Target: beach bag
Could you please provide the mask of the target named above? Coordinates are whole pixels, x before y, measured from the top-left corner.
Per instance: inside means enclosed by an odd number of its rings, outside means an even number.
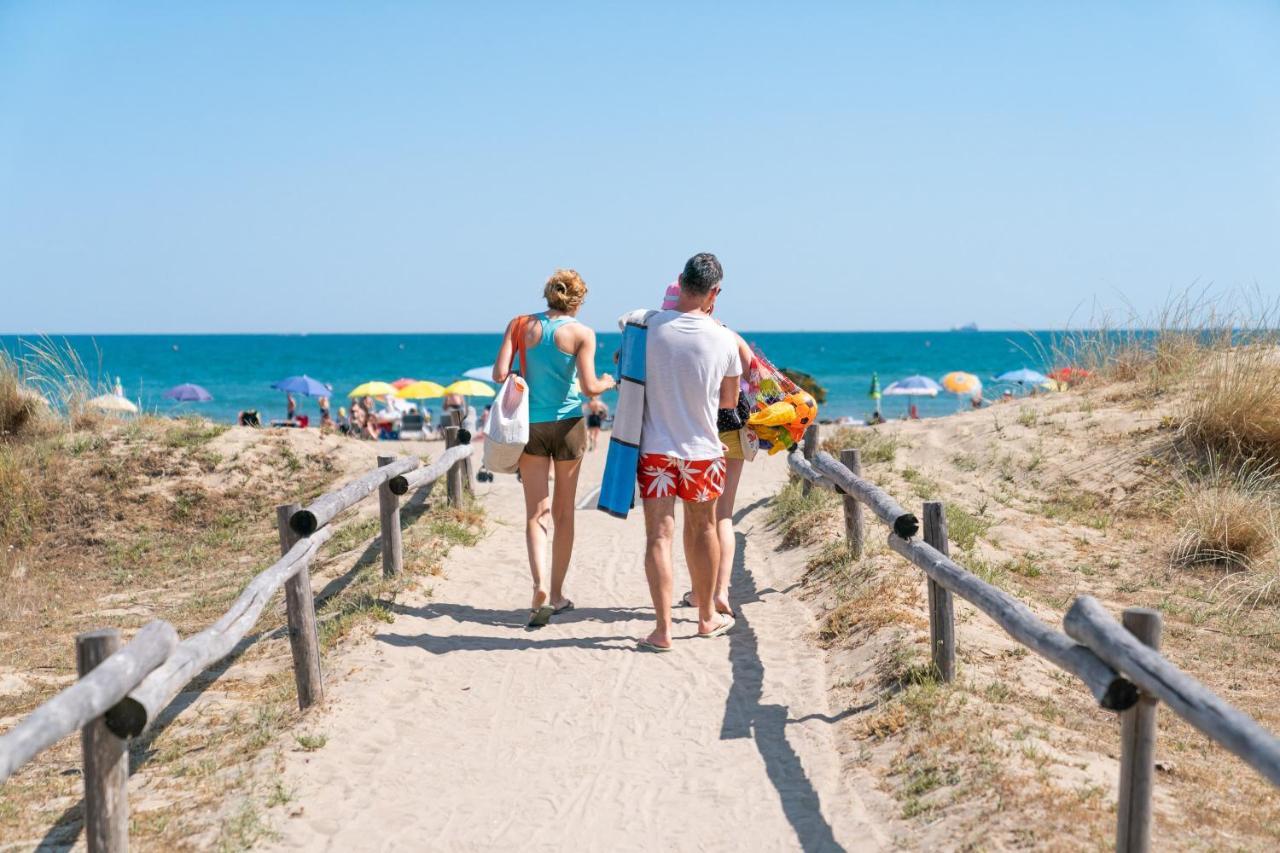
[[[485,434],[483,464],[488,471],[510,474],[518,471],[520,458],[529,439],[529,389],[525,379],[513,371],[518,353],[523,371],[527,372],[525,349],[525,337],[528,318],[522,318],[513,331],[515,343],[508,376],[499,390],[484,427]]]

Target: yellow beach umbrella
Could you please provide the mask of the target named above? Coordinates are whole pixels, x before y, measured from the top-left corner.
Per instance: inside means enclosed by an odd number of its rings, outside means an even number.
[[[446,394],[457,394],[465,396],[494,397],[496,392],[488,385],[475,379],[465,379],[454,382],[444,389]]]
[[[387,395],[396,393],[395,387],[386,382],[378,381],[370,381],[359,385],[348,394],[348,398],[354,398],[366,396],[375,397],[383,397]]]
[[[961,395],[971,395],[981,391],[982,383],[978,377],[970,373],[959,371],[954,371],[945,375],[940,382],[943,388],[950,392]]]
[[[443,385],[429,381],[415,381],[399,389],[396,393],[397,397],[405,399],[427,399],[443,397],[447,392]]]

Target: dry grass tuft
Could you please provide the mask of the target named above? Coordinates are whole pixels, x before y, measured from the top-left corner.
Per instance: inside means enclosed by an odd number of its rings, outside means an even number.
[[[862,464],[883,463],[893,463],[900,445],[898,437],[895,433],[883,431],[877,428],[853,427],[840,427],[822,441],[822,449],[838,457],[841,449],[860,449]]]
[[[1175,563],[1184,566],[1215,566],[1231,570],[1249,569],[1256,560],[1268,554],[1280,539],[1277,529],[1275,511],[1266,495],[1245,490],[1233,484],[1222,483],[1195,486],[1175,513],[1179,529],[1172,556]]]
[[[825,489],[814,487],[807,496],[803,492],[803,483],[794,478],[774,499],[769,514],[769,521],[781,534],[783,547],[791,548],[813,543],[821,533],[825,522],[835,517],[838,502],[834,495]]]
[[[1198,451],[1215,454],[1238,463],[1251,461],[1280,464],[1280,350],[1273,341],[1239,346],[1210,359],[1188,388],[1188,398],[1180,419],[1179,435]]]

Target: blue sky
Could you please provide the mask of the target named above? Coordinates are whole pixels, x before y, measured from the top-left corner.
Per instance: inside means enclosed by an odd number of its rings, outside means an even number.
[[[1149,311],[1195,281],[1280,294],[1280,3],[581,4],[0,2],[0,332],[470,331],[498,329],[512,314],[537,308],[542,281],[556,265],[579,268],[592,288],[584,319],[603,329],[623,310],[653,302],[692,252],[717,251],[726,269],[723,315],[741,329],[932,329],[975,320],[987,328],[1058,328],[1087,318],[1094,300]]]

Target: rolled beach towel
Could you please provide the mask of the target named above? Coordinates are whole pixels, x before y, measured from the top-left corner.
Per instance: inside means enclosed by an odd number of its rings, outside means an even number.
[[[597,509],[624,520],[634,506],[640,443],[644,415],[647,323],[655,311],[642,309],[625,314],[619,320],[623,338],[619,361],[618,399]]]

